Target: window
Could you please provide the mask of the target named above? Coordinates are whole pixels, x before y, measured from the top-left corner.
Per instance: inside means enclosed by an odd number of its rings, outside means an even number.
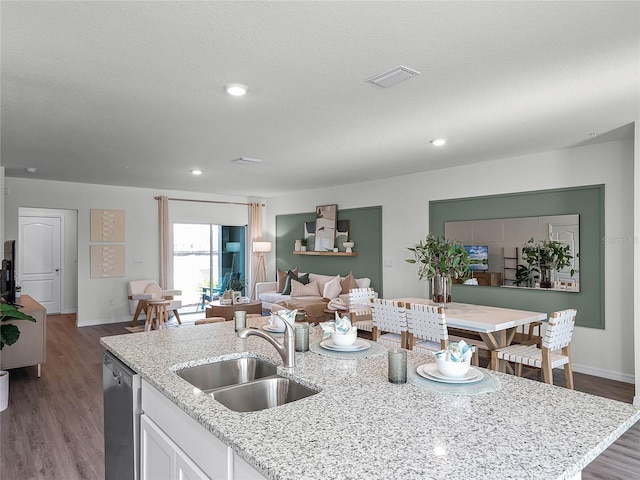
[[[173,224],[173,282],[174,288],[182,291],[182,305],[181,314],[194,313],[205,308],[206,302],[217,297],[220,292],[228,288],[233,280],[242,282],[245,277],[245,226],[224,226],[212,224]]]

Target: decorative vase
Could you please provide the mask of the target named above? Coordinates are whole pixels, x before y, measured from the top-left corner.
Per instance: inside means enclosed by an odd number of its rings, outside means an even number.
[[[9,386],[9,372],[0,370],[0,412],[5,410],[8,406]]]
[[[552,277],[552,270],[541,266],[540,269],[540,288],[550,288],[553,286]]]
[[[451,287],[452,283],[451,278],[447,275],[436,274],[432,279],[432,300],[441,306],[443,306],[447,303],[451,302]]]
[[[296,240],[295,242],[294,251],[300,251],[301,249],[301,240]]]
[[[352,241],[348,242],[344,242],[343,245],[346,249],[346,253],[352,253],[352,248],[354,247],[355,243]]]

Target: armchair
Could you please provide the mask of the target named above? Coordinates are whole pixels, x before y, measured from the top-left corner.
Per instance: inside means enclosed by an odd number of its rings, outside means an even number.
[[[179,324],[181,324],[178,309],[182,307],[182,302],[173,298],[183,293],[179,290],[162,290],[158,283],[152,280],[134,280],[128,282],[128,297],[130,305],[130,310],[133,315],[131,327],[135,325],[141,312],[147,312],[147,304],[146,300],[154,300],[164,299],[170,302],[167,311],[172,311],[176,318]]]

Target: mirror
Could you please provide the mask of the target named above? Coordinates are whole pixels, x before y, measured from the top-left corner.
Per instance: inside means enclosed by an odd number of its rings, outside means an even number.
[[[445,235],[447,239],[460,241],[466,247],[472,262],[472,279],[465,283],[474,285],[576,292],[580,291],[579,254],[579,215],[564,215],[465,221],[445,222]],[[526,275],[526,267],[530,266],[523,258],[523,249],[532,237],[534,241],[553,240],[567,247],[571,258],[568,266],[551,273],[551,288],[540,288],[540,276],[537,271],[530,275]]]

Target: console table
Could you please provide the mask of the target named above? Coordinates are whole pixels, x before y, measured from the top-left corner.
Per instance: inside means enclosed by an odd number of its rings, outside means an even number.
[[[34,318],[36,322],[32,322],[20,320],[11,321],[6,323],[16,324],[20,331],[20,335],[18,340],[14,345],[4,347],[0,356],[0,368],[5,370],[15,368],[38,365],[38,377],[41,377],[41,366],[46,360],[46,320],[47,316],[46,309],[40,304],[28,295],[23,295],[15,300],[21,312]]]

